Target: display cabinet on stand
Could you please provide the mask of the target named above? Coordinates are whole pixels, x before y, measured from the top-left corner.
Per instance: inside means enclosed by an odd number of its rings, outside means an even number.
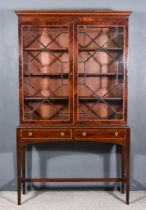
[[[19,90],[20,112],[20,124],[17,128],[17,163],[18,185],[18,204],[21,204],[21,188],[25,195],[25,182],[122,182],[122,191],[126,190],[126,203],[129,204],[130,138],[130,130],[127,124],[127,102],[128,98],[127,89],[127,66],[128,44],[128,23],[129,11],[95,10],[87,11],[17,11],[19,23]],[[93,142],[105,142],[121,145],[121,176],[114,178],[48,178],[44,177],[38,178],[27,177],[25,170],[26,149],[29,144],[34,144],[44,142],[57,142],[81,141],[83,145],[85,141]]]

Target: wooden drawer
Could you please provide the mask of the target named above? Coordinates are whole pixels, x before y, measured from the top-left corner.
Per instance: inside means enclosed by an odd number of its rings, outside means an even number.
[[[100,139],[124,139],[126,135],[126,131],[123,129],[111,129],[105,128],[107,129],[76,129],[75,132],[75,139],[89,139],[93,140]]]
[[[36,129],[21,129],[20,135],[22,139],[53,139],[51,140],[60,139],[71,139],[72,137],[72,130],[70,129],[43,129],[37,128],[39,129],[34,128]]]

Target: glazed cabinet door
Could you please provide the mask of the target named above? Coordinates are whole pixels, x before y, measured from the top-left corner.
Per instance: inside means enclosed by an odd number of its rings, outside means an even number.
[[[77,41],[76,46],[76,51],[75,64],[77,82],[76,83],[76,103],[75,107],[76,117],[76,122],[80,123],[84,123],[95,124],[102,123],[107,124],[124,123],[126,118],[126,97],[127,87],[126,83],[127,78],[125,61],[126,59],[125,48],[127,41],[125,37],[125,30],[126,30],[124,26],[107,26],[102,26],[94,24],[77,24],[76,32],[75,36]]]
[[[21,121],[25,123],[42,123],[47,124],[51,123],[55,124],[66,123],[71,123],[73,113],[72,109],[73,99],[72,88],[73,54],[72,45],[73,31],[73,27],[72,23],[54,22],[56,23],[50,23],[46,25],[25,25],[21,26],[20,39],[20,50],[21,58],[20,75],[20,80],[21,110]]]

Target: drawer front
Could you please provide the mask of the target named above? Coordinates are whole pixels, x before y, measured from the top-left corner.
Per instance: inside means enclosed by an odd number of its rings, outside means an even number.
[[[72,130],[70,129],[21,129],[21,138],[24,139],[53,139],[51,140],[56,139],[71,139],[72,137]]]
[[[122,129],[76,129],[75,132],[75,139],[115,139],[119,138],[120,139],[124,139],[126,135],[126,131]]]

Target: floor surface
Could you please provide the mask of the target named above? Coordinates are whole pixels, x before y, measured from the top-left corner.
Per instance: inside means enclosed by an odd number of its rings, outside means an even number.
[[[37,191],[27,192],[26,195],[22,195],[22,205],[20,206],[17,205],[17,193],[13,191],[0,191],[0,210],[18,210],[16,209],[23,210],[60,210],[128,210],[146,210],[146,191],[134,191],[130,192],[130,205],[125,205],[125,194],[121,194],[120,192],[114,191],[91,191],[93,190],[84,191],[80,190],[76,191],[67,190],[69,191],[56,191]]]

